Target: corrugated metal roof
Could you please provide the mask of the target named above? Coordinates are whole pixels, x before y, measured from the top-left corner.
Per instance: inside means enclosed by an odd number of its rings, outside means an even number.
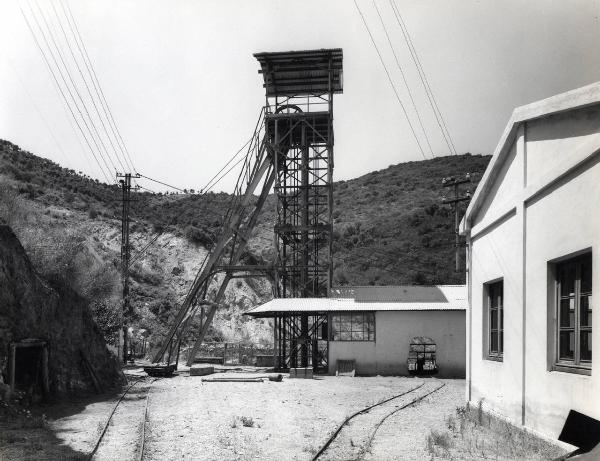
[[[374,301],[389,302],[446,302],[447,300],[440,288],[436,286],[371,286],[367,287],[362,287],[356,292],[355,299],[358,302],[370,302]]]
[[[331,90],[335,93],[341,93],[343,89],[342,77],[343,59],[342,49],[325,49],[298,51],[255,53],[254,57],[259,61],[261,68],[259,72],[263,74],[265,87],[267,96],[286,96],[314,94],[326,94],[329,90],[329,69],[333,71],[332,75]]]
[[[267,317],[279,313],[322,312],[349,312],[372,311],[421,311],[444,310],[467,310],[467,295],[466,286],[434,286],[438,291],[424,292],[429,295],[429,300],[407,299],[403,301],[360,301],[348,296],[350,292],[358,293],[364,288],[394,288],[392,287],[344,287],[339,291],[341,295],[347,297],[323,298],[276,298],[247,312],[247,315]],[[445,301],[436,300],[430,293],[435,293],[440,300],[443,296]],[[416,290],[410,294],[415,297],[422,290]],[[404,293],[403,287],[394,287],[400,289],[400,293]],[[383,290],[389,293],[394,290]]]

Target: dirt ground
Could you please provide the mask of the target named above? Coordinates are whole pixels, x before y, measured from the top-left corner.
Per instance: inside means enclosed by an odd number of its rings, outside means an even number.
[[[432,431],[445,429],[448,418],[456,415],[456,408],[464,405],[464,381],[429,378],[385,377],[364,377],[358,378],[325,376],[310,380],[284,378],[282,382],[207,382],[184,371],[173,377],[153,381],[147,377],[134,387],[119,407],[94,458],[98,460],[138,459],[142,430],[146,430],[143,460],[154,461],[174,459],[215,460],[310,460],[342,421],[351,414],[367,406],[423,385],[419,390],[393,400],[357,419],[339,434],[337,445],[323,455],[323,459],[412,460],[430,459],[444,459],[443,450],[437,449],[436,456],[432,456],[430,438]],[[84,459],[92,450],[119,395],[47,409],[48,417],[32,427],[0,427],[0,460],[51,459]],[[416,404],[399,411],[378,425],[382,417],[442,384],[442,388]],[[266,373],[241,373],[230,370],[206,378],[266,376]],[[139,368],[128,373],[134,377],[144,376]]]

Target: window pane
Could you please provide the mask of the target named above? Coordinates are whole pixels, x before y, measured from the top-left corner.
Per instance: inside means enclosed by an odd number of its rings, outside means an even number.
[[[591,254],[584,256],[582,261],[581,268],[581,293],[592,293],[592,258]]]
[[[368,313],[367,315],[366,313],[368,324],[369,322],[370,327],[374,329],[375,318],[374,313]]]
[[[499,330],[503,330],[504,323],[503,318],[504,309],[499,309],[498,312],[498,316]]]
[[[492,331],[490,337],[490,352],[493,353],[498,353],[498,332],[496,331]]]
[[[580,350],[580,357],[582,361],[591,361],[592,357],[592,336],[591,331],[583,331],[579,334],[581,335]]]
[[[490,302],[490,307],[497,308],[501,305],[502,301],[503,282],[498,282],[488,286],[490,287],[487,289],[489,290]]]
[[[494,309],[490,310],[490,328],[493,330],[497,330],[498,328],[498,311],[499,310]]]
[[[561,331],[559,339],[559,359],[572,360],[574,359],[574,342],[575,336],[573,331]]]
[[[560,292],[561,296],[573,296],[575,287],[576,266],[572,263],[564,263],[559,266],[559,272]]]
[[[351,321],[349,316],[342,316],[341,318],[340,327],[340,331],[343,332],[350,332],[351,330]]]
[[[573,297],[569,299],[562,299],[560,302],[560,327],[575,327],[575,301]]]
[[[355,341],[359,341],[363,340],[363,336],[362,332],[358,331],[359,332],[354,331],[353,333],[352,331],[352,340]]]
[[[347,341],[351,340],[351,333],[348,331],[341,331],[340,334],[339,340],[343,341]]]
[[[338,327],[339,323],[336,318],[334,318],[332,324],[331,330],[332,338],[333,341],[338,340],[339,333],[339,329]]]
[[[587,326],[592,327],[592,313],[591,296],[580,296],[580,326],[584,327]]]

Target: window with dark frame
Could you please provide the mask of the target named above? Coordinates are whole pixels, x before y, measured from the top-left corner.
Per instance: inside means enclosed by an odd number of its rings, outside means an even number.
[[[489,332],[488,339],[488,357],[500,359],[503,357],[503,326],[504,322],[503,315],[503,281],[487,284],[488,304],[488,328]]]
[[[332,332],[331,341],[375,341],[375,320],[373,311],[365,313],[354,313],[334,314],[332,317]]]
[[[557,321],[556,334],[557,345],[556,360],[556,365],[586,368],[591,368],[592,352],[592,253],[587,254],[556,264]]]

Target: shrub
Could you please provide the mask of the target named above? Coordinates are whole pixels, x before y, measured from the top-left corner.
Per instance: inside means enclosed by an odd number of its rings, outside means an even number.
[[[206,247],[212,246],[213,242],[213,239],[210,233],[204,229],[203,229],[190,225],[185,228],[184,234],[186,238],[190,241],[194,243],[200,244]]]
[[[253,427],[255,423],[253,419],[254,418],[243,416],[240,418],[244,427]]]

